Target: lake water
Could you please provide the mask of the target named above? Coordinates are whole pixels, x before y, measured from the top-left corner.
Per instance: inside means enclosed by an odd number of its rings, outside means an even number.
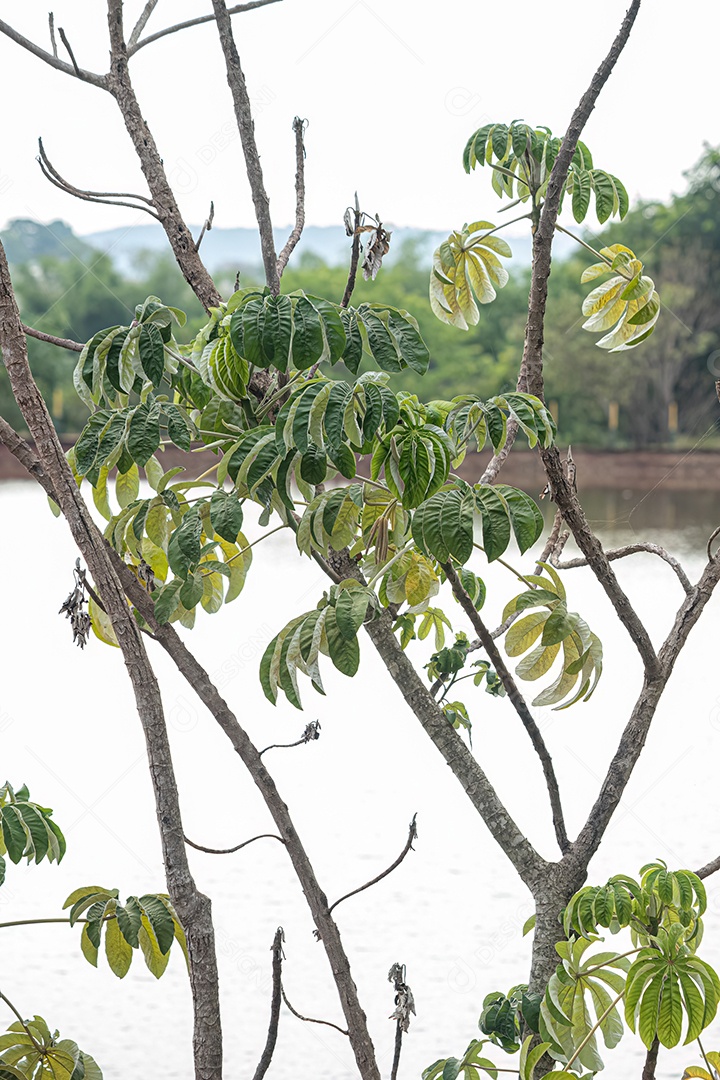
[[[368,880],[390,863],[404,846],[410,817],[417,811],[419,838],[402,866],[378,886],[345,902],[336,912],[385,1076],[390,1072],[394,1031],[388,970],[395,960],[405,963],[419,1012],[405,1040],[400,1075],[408,1080],[441,1055],[460,1054],[475,1034],[483,996],[527,978],[529,947],[519,931],[533,908],[528,895],[365,641],[359,676],[351,682],[326,665],[324,699],[303,679],[304,714],[282,701],[275,709],[262,696],[256,670],[265,645],[290,617],[314,606],[326,584],[314,562],[296,557],[292,537],[279,533],[260,546],[244,594],[216,616],[201,615],[190,642],[258,746],[294,740],[312,718],[323,724],[319,742],[266,756],[330,899]],[[0,894],[0,921],[58,916],[66,894],[85,883],[119,888],[121,896],[165,889],[142,736],[120,654],[93,638],[84,652],[72,646],[68,624],[56,614],[71,587],[76,551],[65,525],[51,516],[42,492],[31,484],[0,484],[2,587],[1,780],[28,784],[33,798],[52,807],[69,843],[62,866],[10,867]],[[156,981],[137,958],[123,982],[111,975],[103,957],[96,971],[81,957],[77,928],[45,925],[1,929],[2,990],[25,1015],[37,1012],[95,1056],[108,1080],[150,1076],[191,1077],[189,988],[182,958],[174,955],[162,980]],[[720,852],[720,686],[718,678],[720,598],[714,597],[680,660],[652,728],[645,753],[591,869],[591,882],[621,871],[632,874],[658,855],[672,866],[697,868]],[[284,982],[288,998],[300,1013],[343,1023],[322,946],[314,941],[309,913],[282,845],[265,839],[230,857],[188,853],[199,886],[213,898],[222,986],[228,1080],[252,1077],[264,1042],[269,1011],[270,945],[278,924],[286,930]],[[570,606],[584,615],[605,643],[606,672],[592,701],[559,714],[540,709],[538,719],[557,765],[571,836],[584,821],[639,686],[640,665],[633,648],[587,569],[566,572]],[[273,827],[263,802],[222,734],[153,642],[149,643],[165,699],[187,835],[202,845],[225,848]],[[464,683],[459,687],[472,715],[474,749],[519,824],[547,858],[556,854],[540,770],[511,707]],[[587,508],[603,539],[612,547],[640,537],[664,544],[682,559],[692,580],[702,571],[706,538],[720,519],[715,494],[668,495],[659,490],[644,499],[635,491],[589,494]],[[331,1029],[301,1023],[283,1009],[272,1080],[349,1080],[356,1075],[346,1039]],[[684,595],[670,568],[651,555],[637,555],[614,566],[659,646]],[[628,1035],[608,1057],[605,1077],[638,1080],[645,1051]],[[494,625],[516,582],[501,566],[477,567],[488,583],[487,621]],[[720,967],[720,880],[710,879],[704,956]],[[692,1048],[661,1053],[658,1078],[675,1080],[697,1056]],[[450,599],[445,605],[456,629],[467,629],[459,608]],[[720,1048],[720,1021],[705,1036],[705,1048]],[[422,666],[431,650],[422,642],[413,653]],[[498,1064],[512,1069],[518,1060],[496,1051]]]

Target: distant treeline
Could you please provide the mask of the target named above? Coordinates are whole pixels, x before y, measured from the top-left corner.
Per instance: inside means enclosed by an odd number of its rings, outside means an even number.
[[[584,250],[553,265],[545,345],[547,398],[558,412],[563,441],[597,447],[686,446],[712,430],[720,412],[713,385],[720,376],[720,150],[709,148],[687,176],[687,191],[666,204],[646,203],[634,208],[623,222],[584,237],[596,248],[621,241],[641,257],[661,296],[664,307],[654,335],[637,349],[611,355],[596,347],[595,337],[582,329],[581,303],[590,287],[579,284],[583,269],[595,260]],[[465,333],[437,322],[428,305],[428,259],[409,241],[373,282],[359,281],[352,302],[380,301],[409,310],[417,319],[433,360],[424,378],[406,371],[396,384],[428,400],[472,392],[488,397],[513,387],[523,343],[529,269],[510,265],[510,281],[493,303],[482,307],[479,325]],[[102,327],[131,321],[134,306],[151,293],[187,311],[190,323],[183,333],[189,337],[203,322],[203,313],[169,256],[145,256],[137,261],[132,278],[118,274],[109,255],[97,253],[69,234],[61,240],[65,256],[28,250],[10,228],[3,238],[13,261],[12,271],[24,321],[46,332],[84,342]],[[78,357],[31,339],[29,345],[33,370],[61,431],[79,432],[87,414],[72,390],[72,371]],[[296,289],[339,301],[344,291],[346,269],[328,266],[314,255],[305,255],[283,276],[283,292]],[[17,426],[22,425],[0,366],[0,413]],[[226,296],[233,290],[234,267],[219,282]],[[243,272],[240,285],[258,284],[259,274]]]

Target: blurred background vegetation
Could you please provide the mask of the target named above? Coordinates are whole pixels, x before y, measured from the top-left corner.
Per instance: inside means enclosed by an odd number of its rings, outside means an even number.
[[[581,235],[596,248],[619,241],[630,247],[643,261],[663,300],[663,311],[655,334],[638,349],[611,355],[595,347],[596,337],[582,330],[581,303],[589,288],[580,284],[581,271],[594,260],[581,247],[553,263],[545,348],[547,397],[560,422],[563,441],[594,448],[690,447],[702,436],[707,447],[720,446],[716,427],[720,414],[712,383],[720,376],[720,149],[709,148],[687,176],[687,191],[667,202],[636,205],[621,224]],[[189,313],[186,340],[203,324],[203,313],[169,255],[146,251],[118,265],[58,221],[49,226],[18,219],[0,234],[6,247],[24,323],[46,332],[84,342],[102,327],[131,322],[134,306],[151,293]],[[513,388],[521,355],[530,267],[511,262],[511,280],[494,303],[482,307],[480,324],[465,333],[437,322],[428,303],[429,233],[399,239],[375,283],[359,280],[352,302],[380,301],[412,312],[431,351],[431,366],[424,379],[406,371],[396,384],[428,400],[470,392],[487,397]],[[77,356],[29,338],[30,362],[61,433],[79,433],[88,414],[71,387]],[[307,249],[283,276],[283,291],[299,290],[340,301],[348,268],[331,264]],[[241,287],[261,281],[258,267],[226,264],[214,272],[224,296],[231,293],[238,272]],[[24,427],[10,394],[4,370],[0,364],[0,412],[17,428]]]

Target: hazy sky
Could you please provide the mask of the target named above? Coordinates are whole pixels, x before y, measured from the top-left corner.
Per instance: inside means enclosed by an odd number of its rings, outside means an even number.
[[[307,118],[307,221],[314,224],[338,224],[357,187],[363,207],[396,224],[445,229],[498,212],[484,172],[464,175],[460,153],[468,135],[483,123],[521,118],[561,134],[578,99],[615,34],[627,6],[626,0],[582,3],[577,0],[512,0],[508,4],[466,0],[428,3],[393,0],[286,0],[233,18],[236,35],[255,111],[256,129],[275,225],[288,224],[294,213],[292,119],[297,114]],[[682,173],[699,157],[703,142],[720,143],[717,77],[718,5],[707,0],[645,0],[629,42],[585,132],[597,165],[622,177],[632,197],[663,198],[683,188]],[[63,218],[81,233],[151,220],[133,211],[77,202],[42,179],[35,159],[39,134],[55,167],[80,188],[147,191],[112,97],[54,70],[0,35],[1,152],[0,161],[0,226],[12,217]],[[167,37],[141,51],[130,65],[137,93],[160,148],[188,222],[201,223],[213,198],[216,226],[253,225],[254,217],[216,30],[211,23]],[[99,0],[59,0],[54,21],[65,29],[80,66],[104,73],[108,57],[105,5]],[[0,4],[1,17],[48,48],[47,0]],[[210,0],[160,0],[146,32],[211,10]],[[143,5],[140,0],[125,4],[127,35]]]

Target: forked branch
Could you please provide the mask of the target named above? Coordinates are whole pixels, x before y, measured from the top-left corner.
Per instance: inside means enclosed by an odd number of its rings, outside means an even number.
[[[38,141],[39,153],[37,160],[44,175],[50,182],[61,190],[81,200],[118,206],[123,206],[148,213],[157,220],[160,220],[154,208],[152,200],[144,196],[132,193],[104,191],[99,192],[77,188],[60,175],[50,161],[44,149],[41,137]],[[130,198],[135,201],[129,203]]]
[[[134,31],[128,42],[128,57],[132,56],[143,47],[166,36],[173,34],[179,31],[210,22],[215,20],[215,15],[205,15],[178,23],[147,36],[141,40],[137,40]],[[250,0],[250,2],[238,4],[228,8],[228,15],[233,15],[279,2],[279,0]],[[144,28],[144,23],[139,32]]]
[[[50,66],[58,70],[103,89],[108,89],[106,77],[74,66],[58,58],[55,46],[53,54],[48,52],[21,34],[6,22],[0,18],[0,32],[34,55],[38,57]]]

